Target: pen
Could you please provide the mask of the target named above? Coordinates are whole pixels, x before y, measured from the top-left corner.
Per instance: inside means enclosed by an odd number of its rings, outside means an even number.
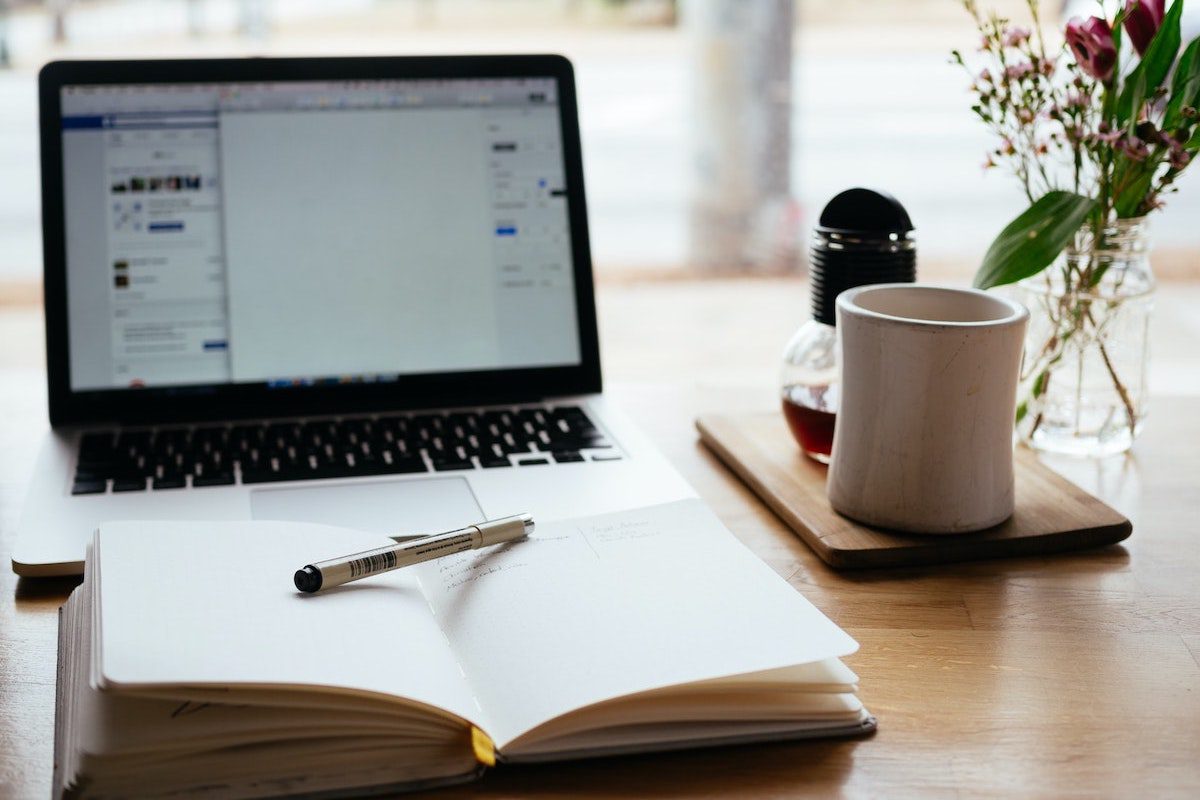
[[[399,543],[307,565],[294,574],[295,587],[302,592],[312,593],[370,576],[435,559],[440,557],[517,539],[526,536],[534,530],[535,524],[530,514],[526,513],[482,522],[459,529],[417,538]]]

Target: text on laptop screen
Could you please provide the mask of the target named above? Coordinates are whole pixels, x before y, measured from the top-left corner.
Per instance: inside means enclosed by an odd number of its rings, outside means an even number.
[[[581,363],[557,87],[553,78],[93,86],[62,89],[64,180],[71,390],[133,387],[262,383],[274,386],[395,379],[399,375],[569,365]]]

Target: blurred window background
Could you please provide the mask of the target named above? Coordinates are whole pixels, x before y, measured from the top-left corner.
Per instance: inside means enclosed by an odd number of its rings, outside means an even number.
[[[985,174],[980,166],[991,143],[968,109],[967,76],[947,62],[950,48],[971,49],[976,37],[970,20],[956,0],[361,0],[0,0],[0,286],[36,286],[41,271],[36,74],[42,63],[58,58],[560,52],[576,66],[594,261],[599,277],[802,271],[808,233],[826,200],[844,187],[863,185],[886,189],[903,201],[917,227],[921,277],[967,281],[995,232],[1024,206],[1017,184],[996,169]],[[1154,222],[1155,270],[1165,277],[1200,276],[1195,254],[1200,232],[1200,171],[1192,170]],[[1046,27],[1055,37],[1068,9],[1056,2],[1042,4]],[[1015,20],[1026,16],[1021,0],[984,0]]]

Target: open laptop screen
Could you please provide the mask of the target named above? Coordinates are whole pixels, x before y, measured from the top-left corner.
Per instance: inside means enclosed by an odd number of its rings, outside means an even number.
[[[404,376],[579,365],[582,360],[557,81],[550,77],[63,85],[60,90],[70,391],[255,384],[273,389],[398,381]]]

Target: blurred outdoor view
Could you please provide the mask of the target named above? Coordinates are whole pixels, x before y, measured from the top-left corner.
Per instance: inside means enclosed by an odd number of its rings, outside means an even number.
[[[0,286],[35,285],[41,271],[36,76],[38,68],[52,58],[560,52],[576,66],[594,260],[600,276],[803,270],[803,246],[823,204],[840,189],[862,184],[889,190],[906,205],[917,228],[922,276],[953,280],[968,280],[993,235],[1023,207],[1017,184],[998,169],[984,174],[981,165],[990,140],[968,110],[967,77],[946,59],[950,48],[972,49],[978,37],[957,0],[647,0],[0,0]],[[1156,271],[1180,277],[1200,275],[1195,253],[1200,242],[1200,170],[1191,171],[1154,225]],[[1064,9],[1055,1],[1043,5],[1048,27],[1057,39]],[[1020,19],[1026,13],[1020,0],[980,0]],[[735,231],[721,221],[731,212],[751,221]]]

